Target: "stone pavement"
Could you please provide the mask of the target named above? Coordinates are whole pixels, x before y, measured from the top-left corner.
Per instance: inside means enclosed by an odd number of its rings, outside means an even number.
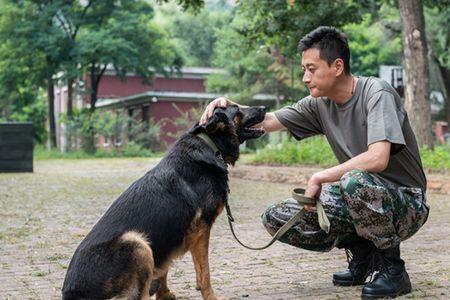
[[[135,180],[144,174],[155,162],[148,159],[102,159],[98,160],[53,160],[36,161],[34,174],[0,174],[0,299],[60,299],[60,290],[70,258],[77,245],[115,198]],[[232,237],[223,213],[213,227],[210,251],[210,259],[212,282],[218,295],[231,299],[359,299],[360,287],[336,287],[331,284],[331,274],[346,267],[344,251],[334,250],[328,253],[314,253],[278,243],[263,251],[251,251],[240,246]],[[403,253],[413,285],[413,293],[398,299],[414,298],[419,299],[450,299],[450,196],[441,190],[433,190],[428,199],[431,209],[429,221],[415,236],[402,244]],[[269,204],[284,199],[295,184],[302,184],[315,168],[288,168],[276,175],[280,168],[239,165],[232,170],[230,202],[237,222],[236,232],[243,241],[253,245],[261,245],[270,239],[260,222],[259,214]],[[195,290],[195,275],[190,255],[175,262],[169,274],[169,285],[180,299],[201,299],[200,292]],[[282,183],[289,172],[307,174],[288,184]],[[441,179],[444,188],[448,177]]]

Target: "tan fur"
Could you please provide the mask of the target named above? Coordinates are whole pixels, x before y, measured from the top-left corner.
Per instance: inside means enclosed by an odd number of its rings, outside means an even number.
[[[136,266],[132,272],[124,274],[113,282],[108,282],[108,288],[112,288],[112,284],[119,286],[123,286],[125,290],[122,294],[114,299],[135,299],[139,294],[141,300],[149,300],[150,298],[149,293],[151,282],[153,278],[153,274],[154,264],[152,251],[148,241],[143,234],[135,231],[130,231],[125,233],[120,238],[121,243],[130,243],[135,244],[134,251],[130,254],[134,256],[134,261],[136,261]],[[144,285],[140,290],[139,282],[143,280],[145,281]],[[139,276],[147,276],[144,278],[139,278]]]

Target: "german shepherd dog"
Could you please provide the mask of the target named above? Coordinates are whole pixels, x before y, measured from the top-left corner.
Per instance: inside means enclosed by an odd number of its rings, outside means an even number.
[[[203,127],[197,124],[187,133],[182,136],[155,167],[131,185],[110,207],[79,245],[74,254],[68,268],[62,290],[62,299],[150,299],[151,294],[156,293],[156,299],[177,299],[167,286],[167,273],[172,260],[190,251],[192,255],[195,268],[197,289],[201,290],[203,299],[213,300],[217,299],[211,286],[208,258],[209,237],[213,222],[222,211],[229,191],[227,164],[234,165],[239,155],[239,145],[249,139],[260,137],[264,132],[260,129],[249,128],[263,121],[265,114],[265,107],[238,108],[236,105],[225,108],[216,108],[213,115]]]

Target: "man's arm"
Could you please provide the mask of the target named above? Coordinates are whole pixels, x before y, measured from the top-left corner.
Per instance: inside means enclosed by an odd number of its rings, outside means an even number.
[[[325,183],[338,181],[346,172],[357,169],[374,173],[378,173],[384,171],[388,164],[390,156],[391,143],[387,141],[380,141],[369,145],[368,150],[339,165],[329,168],[314,174],[308,181],[308,185],[305,192],[305,196],[312,197],[319,196],[316,194],[320,193],[321,185]]]
[[[241,105],[234,102],[225,97],[220,97],[209,103],[201,117],[200,122],[201,126],[202,125],[206,124],[207,120],[213,115],[213,112],[216,107],[226,107],[231,105],[235,105],[244,108],[248,106]],[[271,132],[279,130],[286,129],[277,118],[274,113],[266,113],[265,118],[261,123],[254,126],[255,127],[262,127],[265,132]]]

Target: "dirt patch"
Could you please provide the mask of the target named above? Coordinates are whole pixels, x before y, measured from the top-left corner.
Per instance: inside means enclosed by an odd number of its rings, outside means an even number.
[[[270,182],[291,184],[295,186],[298,185],[306,185],[308,180],[313,174],[324,169],[311,166],[297,166],[293,167],[281,166],[253,165],[245,164],[240,164],[230,169],[230,175],[236,178],[240,178],[248,180]],[[427,173],[427,188],[428,192],[435,193],[450,194],[450,174],[446,173]]]

